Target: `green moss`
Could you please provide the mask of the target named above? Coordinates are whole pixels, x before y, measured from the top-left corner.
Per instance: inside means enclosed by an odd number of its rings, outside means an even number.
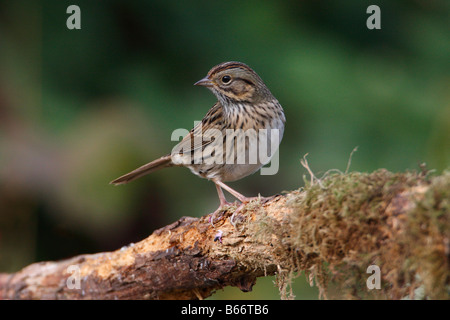
[[[305,270],[312,273],[324,297],[357,298],[413,298],[414,292],[423,287],[424,296],[428,298],[448,299],[450,281],[448,259],[450,227],[449,223],[450,207],[450,172],[444,172],[442,176],[429,177],[425,174],[416,172],[394,173],[382,169],[371,173],[354,172],[346,174],[333,173],[320,180],[320,183],[308,184],[305,188],[289,194],[286,204],[294,209],[290,224],[291,233],[288,244],[294,256],[291,270]],[[381,268],[381,290],[369,290],[366,285],[367,278],[372,274],[366,273],[368,266],[376,264]],[[283,292],[287,291],[285,284],[279,284]],[[290,283],[287,278],[280,283]]]

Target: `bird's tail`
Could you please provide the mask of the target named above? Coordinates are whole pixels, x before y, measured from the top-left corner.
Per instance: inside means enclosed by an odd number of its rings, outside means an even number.
[[[166,156],[162,157],[144,165],[118,178],[110,182],[110,184],[117,185],[128,183],[143,176],[164,168],[169,167],[173,165],[171,158],[171,154]]]

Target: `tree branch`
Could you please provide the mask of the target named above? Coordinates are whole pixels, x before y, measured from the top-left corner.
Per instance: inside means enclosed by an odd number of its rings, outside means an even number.
[[[282,196],[277,196],[267,203],[251,202],[235,217],[236,227],[230,224],[229,217],[236,208],[230,208],[212,228],[208,216],[200,218],[184,217],[174,223],[156,231],[146,239],[112,252],[82,255],[64,261],[35,263],[13,274],[0,274],[0,299],[204,299],[225,286],[235,286],[249,292],[258,277],[276,274],[278,286],[283,298],[293,298],[290,285],[294,275],[304,271],[312,283],[317,284],[322,298],[334,298],[337,291],[340,298],[387,298],[392,299],[425,297],[448,299],[449,276],[450,228],[450,172],[445,172],[442,176],[428,177],[426,173],[392,173],[385,170],[380,170],[370,173],[329,174],[321,179],[311,179],[305,187]],[[379,266],[380,289],[369,289],[367,268],[371,265]],[[373,284],[378,285],[374,276]]]

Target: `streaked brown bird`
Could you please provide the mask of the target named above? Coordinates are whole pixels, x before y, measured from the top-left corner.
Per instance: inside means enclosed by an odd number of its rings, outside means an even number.
[[[142,166],[112,181],[114,185],[124,184],[160,169],[173,166],[186,166],[195,174],[214,182],[219,196],[220,206],[212,215],[213,222],[215,214],[229,205],[223,193],[222,188],[238,199],[243,204],[235,211],[235,215],[244,205],[253,199],[246,197],[223,182],[239,180],[259,170],[264,164],[269,162],[280,144],[284,132],[285,116],[282,107],[266,86],[258,74],[245,64],[238,62],[225,62],[214,67],[209,71],[206,77],[195,83],[211,90],[219,101],[210,109],[206,115],[173,149],[171,153]]]

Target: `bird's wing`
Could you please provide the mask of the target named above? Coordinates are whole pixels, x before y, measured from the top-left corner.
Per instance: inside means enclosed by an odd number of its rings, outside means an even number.
[[[202,150],[216,140],[220,136],[222,140],[222,130],[224,125],[223,110],[220,104],[216,103],[208,112],[205,116],[202,121],[197,124],[172,150],[172,156],[177,153],[183,157],[187,157],[192,158],[196,150]]]

